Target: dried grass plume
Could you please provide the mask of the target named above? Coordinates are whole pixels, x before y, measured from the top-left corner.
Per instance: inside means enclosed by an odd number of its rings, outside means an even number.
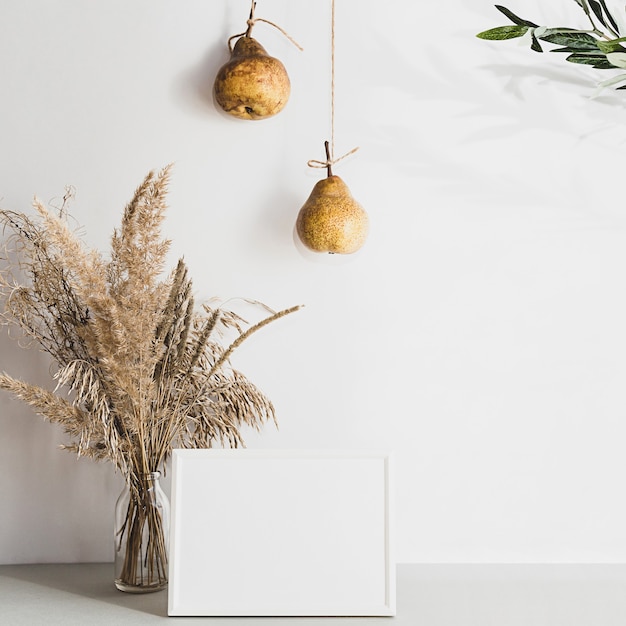
[[[128,480],[163,469],[173,447],[209,447],[216,444],[232,447],[243,445],[241,429],[245,424],[257,429],[275,419],[274,406],[256,386],[230,365],[229,358],[241,342],[265,325],[297,310],[298,306],[277,312],[264,308],[264,318],[251,325],[230,310],[205,304],[196,308],[188,270],[183,260],[164,278],[164,268],[170,242],[161,237],[170,167],[148,174],[124,210],[121,225],[112,235],[110,259],[87,247],[70,226],[65,206],[54,212],[35,200],[36,216],[0,209],[0,218],[6,237],[5,253],[0,255],[0,294],[5,305],[0,315],[2,323],[21,330],[22,337],[38,344],[56,362],[56,388],[53,392],[14,378],[5,373],[0,374],[0,386],[28,404],[40,415],[62,426],[70,438],[66,448],[84,456],[112,461]],[[224,346],[220,338],[226,328],[236,337]]]

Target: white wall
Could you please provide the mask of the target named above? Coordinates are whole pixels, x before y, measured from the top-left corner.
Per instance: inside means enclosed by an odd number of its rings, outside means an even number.
[[[281,428],[248,436],[248,447],[393,449],[397,457],[398,560],[408,562],[610,562],[626,560],[625,440],[626,320],[626,211],[623,202],[626,95],[611,91],[590,101],[597,74],[548,54],[540,56],[512,42],[489,43],[473,38],[476,32],[506,22],[490,3],[337,0],[337,153],[361,146],[359,153],[335,167],[370,214],[372,230],[365,248],[354,257],[308,257],[292,241],[297,212],[321,173],[306,166],[307,159],[323,157],[322,142],[329,137],[329,0],[261,0],[256,15],[278,22],[306,48],[302,54],[270,26],[258,25],[254,34],[287,66],[293,83],[290,104],[278,117],[257,123],[237,121],[217,112],[209,98],[213,76],[226,57],[226,37],[244,29],[249,0],[31,0],[0,5],[0,206],[27,211],[34,193],[47,202],[59,201],[67,183],[77,187],[72,211],[90,244],[104,250],[126,202],[147,171],[175,161],[166,234],[173,239],[172,262],[183,254],[191,269],[198,298],[244,296],[261,300],[276,308],[304,302],[307,308],[256,335],[233,361],[275,401]],[[0,562],[110,560],[112,509],[121,481],[111,467],[77,459],[55,448],[64,436],[4,393],[0,397]],[[0,336],[0,369],[47,385],[49,367],[38,351],[21,351],[3,332]],[[532,2],[509,7],[542,24],[585,23],[577,4]]]

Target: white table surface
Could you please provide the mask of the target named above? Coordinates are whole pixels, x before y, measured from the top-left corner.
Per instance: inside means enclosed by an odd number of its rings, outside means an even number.
[[[71,625],[180,623],[193,624],[207,622],[231,626],[256,625],[267,623],[291,626],[298,624],[309,626],[343,626],[374,623],[405,626],[626,626],[626,565],[399,565],[397,575],[397,616],[373,618],[223,618],[167,617],[167,592],[139,595],[125,594],[116,590],[112,582],[113,564],[46,564],[42,565],[0,565],[0,624],[8,626],[37,625]]]

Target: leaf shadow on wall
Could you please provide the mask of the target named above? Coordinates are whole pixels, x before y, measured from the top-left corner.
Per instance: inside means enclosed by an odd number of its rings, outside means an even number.
[[[581,89],[583,93],[591,88],[589,81],[574,73],[570,73],[566,71],[567,68],[560,69],[545,66],[517,64],[517,65],[493,63],[477,67],[477,69],[489,71],[498,77],[510,79],[504,90],[522,100],[524,100],[523,86],[525,81],[538,82],[542,83],[547,81],[564,85],[573,85]]]
[[[553,67],[519,64],[499,64],[495,63],[480,66],[476,69],[490,71],[495,77],[509,79],[503,90],[521,100],[525,100],[525,89],[528,84],[536,83],[543,84],[551,83],[566,86],[574,86],[578,89],[581,96],[591,99],[594,92],[594,85],[589,79],[577,73],[575,65],[571,64],[571,68],[564,66],[561,70]],[[607,87],[601,95],[593,99],[594,101],[614,107],[626,108],[626,99],[617,95],[614,87]],[[612,74],[606,74],[598,72],[597,82],[612,77]]]
[[[400,171],[419,183],[420,188],[431,196],[434,204],[450,203],[460,196],[465,204],[499,207],[505,198],[507,206],[540,202],[568,209],[579,205],[588,189],[584,182],[595,176],[605,176],[606,163],[599,159],[582,160],[589,150],[617,150],[626,140],[624,117],[626,98],[623,93],[607,89],[597,98],[591,99],[598,81],[604,77],[589,76],[575,67],[510,63],[503,55],[494,63],[485,63],[480,41],[471,39],[473,33],[463,32],[468,62],[460,65],[458,57],[438,48],[425,48],[419,58],[403,53],[405,44],[377,32],[366,55],[385,59],[386,73],[380,77],[365,106],[357,114],[365,122],[370,121],[369,151],[379,166],[395,177]],[[391,116],[387,113],[390,103],[401,102],[403,115]],[[367,87],[367,74],[357,72],[356,79],[364,91]],[[579,175],[586,168],[587,176]]]

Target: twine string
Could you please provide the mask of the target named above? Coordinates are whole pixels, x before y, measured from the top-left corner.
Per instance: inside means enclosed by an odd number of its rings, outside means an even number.
[[[321,168],[319,169],[327,168],[339,162],[358,151],[359,147],[357,146],[348,152],[337,158],[334,158],[331,151],[331,157],[323,161],[315,159],[310,159],[307,163],[308,166],[312,168]]]
[[[336,21],[335,6],[335,0],[331,0],[331,5],[331,101],[330,105],[331,111],[331,129],[330,160],[334,159],[335,149],[335,46],[335,25]]]
[[[336,17],[335,0],[332,0],[331,5],[331,90],[330,113],[331,139],[330,146],[326,145],[326,150],[327,158],[323,161],[315,159],[310,159],[306,164],[312,168],[326,168],[331,176],[331,166],[360,150],[358,146],[339,157],[335,158],[335,62],[335,31]]]
[[[245,32],[231,36],[228,40],[229,49],[231,53],[233,52],[232,40],[238,38],[245,36],[249,37],[253,27],[258,22],[263,22],[272,26],[278,30],[296,47],[301,51],[304,49],[297,43],[295,39],[288,34],[282,27],[273,22],[263,18],[256,18],[254,14],[256,6],[256,1],[254,0],[252,2],[250,14],[249,18],[246,23],[248,27]]]

